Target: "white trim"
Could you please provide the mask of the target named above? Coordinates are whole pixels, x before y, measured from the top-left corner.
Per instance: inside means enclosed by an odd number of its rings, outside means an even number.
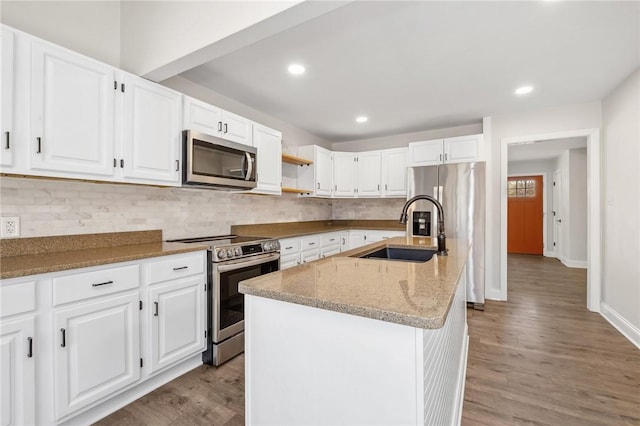
[[[547,177],[547,172],[537,171],[535,172],[531,172],[512,174],[508,174],[508,177],[527,176],[542,176],[542,185],[543,191],[542,195],[543,199],[543,204],[542,208],[543,212],[543,251],[548,248],[547,228],[548,215],[547,202]]]
[[[545,250],[544,252],[544,256],[547,257],[556,258],[556,255],[554,250]]]
[[[558,258],[563,265],[564,265],[570,268],[577,268],[588,269],[588,265],[587,261],[583,261],[567,259],[560,257]]]
[[[460,363],[459,370],[459,378],[456,395],[457,395],[457,399],[456,403],[457,407],[454,418],[455,420],[454,424],[461,425],[462,416],[466,381],[466,372],[468,361],[468,349],[469,345],[468,324],[465,324],[465,329],[463,349],[463,356]],[[424,415],[422,418],[424,419]]]
[[[601,302],[600,313],[607,321],[640,350],[640,329],[632,324],[621,315],[604,302]]]
[[[529,143],[538,141],[574,137],[587,137],[587,164],[588,210],[587,215],[588,237],[588,248],[587,261],[588,265],[587,282],[587,309],[599,313],[601,297],[601,239],[600,184],[601,164],[600,129],[594,128],[524,136],[501,139],[500,187],[500,202],[501,206],[500,223],[501,228],[500,249],[500,279],[499,300],[507,300],[507,184],[508,162],[508,145],[522,143]]]

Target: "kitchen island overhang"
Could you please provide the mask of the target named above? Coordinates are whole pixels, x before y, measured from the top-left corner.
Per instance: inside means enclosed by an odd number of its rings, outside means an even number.
[[[465,264],[469,249],[468,241],[451,240],[449,255],[421,263],[357,258],[358,254],[383,246],[429,247],[434,245],[432,238],[412,238],[398,237],[305,265],[243,282],[239,288],[245,295],[246,418],[248,424],[459,424],[463,398],[468,339],[466,321]]]

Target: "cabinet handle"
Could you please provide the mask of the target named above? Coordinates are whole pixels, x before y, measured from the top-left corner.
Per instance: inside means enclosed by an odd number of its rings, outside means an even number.
[[[335,238],[332,238],[328,241],[335,241]]]
[[[42,142],[41,137],[37,137],[37,143],[38,145],[37,152],[39,155],[42,151]]]
[[[10,132],[8,131],[6,132],[5,133],[5,149],[10,149]]]
[[[365,234],[364,238],[365,242],[367,240],[367,236]]]
[[[158,312],[159,308],[159,304],[158,302],[154,302],[154,306],[155,310],[154,312],[154,316],[158,316],[159,314]]]
[[[285,250],[289,250],[293,248],[293,246],[288,246],[290,247],[285,247]]]
[[[346,245],[346,243],[345,238],[342,238],[342,245]]]
[[[222,132],[222,123],[220,120],[218,123],[218,132]]]
[[[28,358],[32,358],[33,356],[33,339],[32,337],[28,337],[28,352],[27,356]]]
[[[66,348],[66,330],[63,328],[60,329],[62,337],[62,342],[60,346],[64,348],[65,346]]]
[[[121,92],[124,93],[125,91],[125,85],[123,82],[121,85]]]
[[[298,266],[299,265],[302,263],[299,261],[296,262]]]
[[[334,190],[337,191],[337,185],[334,185]]]
[[[317,243],[313,242],[309,242],[311,243],[308,243],[308,245],[314,245]]]
[[[388,184],[385,184],[385,191],[389,190],[388,189]]]
[[[187,269],[188,269],[188,266],[182,266],[180,267],[174,267],[173,270],[176,271]]]
[[[176,160],[176,171],[179,171],[179,160]]]
[[[120,167],[123,168],[124,168],[124,159],[121,159],[120,162]]]
[[[320,189],[320,184],[318,181],[317,185],[317,189]]]
[[[378,183],[377,188],[378,192],[380,190],[380,186]]]
[[[109,281],[108,281],[100,283],[95,283],[91,285],[94,287],[102,286],[105,285],[112,284],[115,282],[111,280]]]
[[[116,168],[117,166],[117,160],[115,157],[113,160],[113,167]]]
[[[224,132],[225,134],[228,133],[228,124],[226,123],[224,123]]]
[[[442,161],[442,154],[440,154],[439,157],[439,161],[443,162]]]
[[[445,152],[444,157],[444,158],[446,162],[448,158],[448,154],[446,153]]]

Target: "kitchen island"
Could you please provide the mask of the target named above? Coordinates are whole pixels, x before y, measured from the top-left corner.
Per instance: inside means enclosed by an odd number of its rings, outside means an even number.
[[[448,240],[449,256],[433,258],[423,263],[359,258],[382,247],[433,248],[436,242],[430,238],[413,238],[397,237],[304,265],[242,282],[239,290],[245,294],[246,418],[248,424],[459,424],[463,400],[468,338],[466,321],[465,268],[469,247],[468,241]]]

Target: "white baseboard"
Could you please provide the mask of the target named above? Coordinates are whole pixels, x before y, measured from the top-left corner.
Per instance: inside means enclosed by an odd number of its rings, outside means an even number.
[[[586,261],[582,261],[567,259],[560,257],[559,260],[566,266],[572,268],[578,268],[587,269],[588,267],[588,262]]]
[[[465,326],[464,342],[463,351],[463,356],[460,361],[460,365],[459,374],[460,378],[458,383],[457,394],[457,406],[455,414],[456,415],[455,420],[456,418],[455,424],[459,426],[461,423],[464,399],[465,391],[466,377],[466,373],[468,361],[468,349],[469,343],[468,326],[466,323]]]
[[[615,328],[637,347],[640,349],[640,328],[635,326],[605,303],[601,301],[600,308],[600,314]]]
[[[556,256],[555,251],[544,251],[544,257],[550,257],[555,258]]]
[[[501,290],[499,289],[489,289],[485,288],[485,299],[490,300],[500,301],[504,301],[506,300],[502,294]]]

